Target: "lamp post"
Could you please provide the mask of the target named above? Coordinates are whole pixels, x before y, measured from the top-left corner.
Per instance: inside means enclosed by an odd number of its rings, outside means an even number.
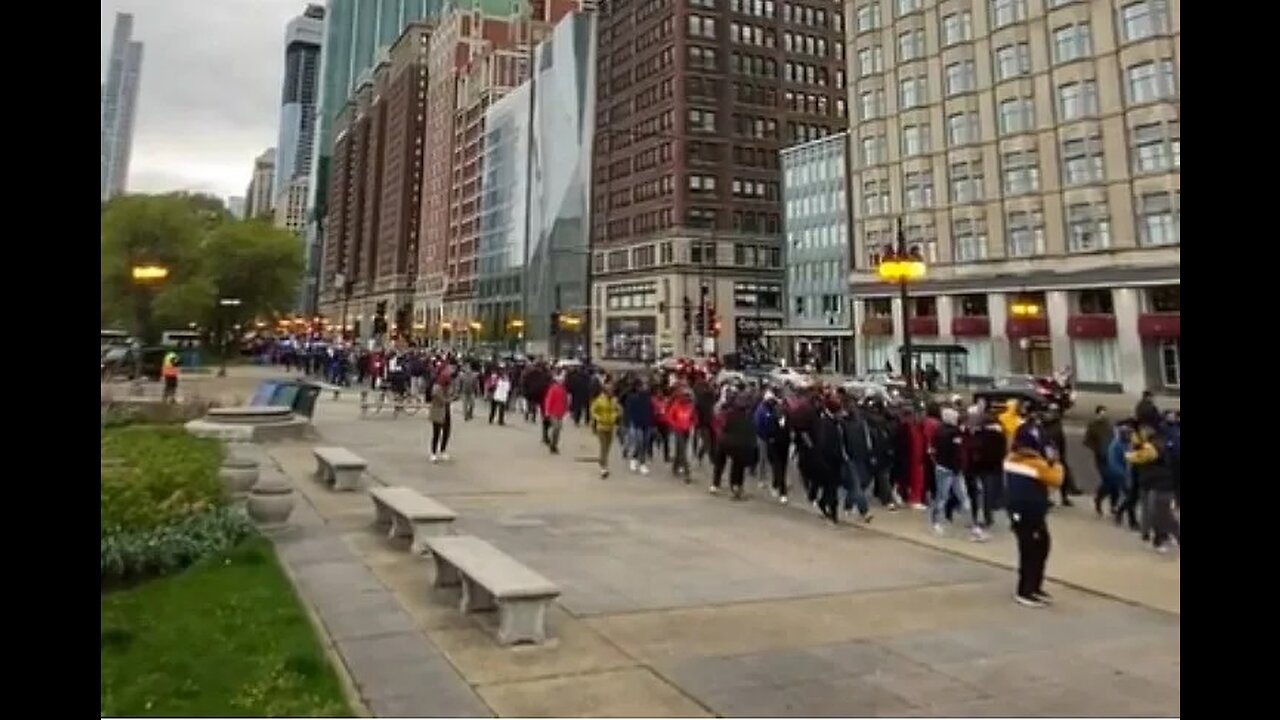
[[[231,308],[235,308],[241,306],[242,302],[240,298],[230,297],[221,297],[218,302],[221,317],[219,322],[220,332],[220,348],[221,362],[217,377],[226,377],[227,361],[227,330],[229,325],[226,321],[227,316],[234,312]]]
[[[902,311],[903,343],[902,347],[901,364],[909,392],[915,388],[914,369],[911,362],[913,354],[911,331],[909,324],[908,284],[925,276],[927,268],[918,246],[908,248],[901,220],[899,218],[896,244],[885,245],[877,272],[878,276],[887,283],[898,285]]]
[[[166,266],[155,263],[147,263],[131,266],[131,278],[134,285],[144,289],[153,289],[161,285],[168,278],[169,270]],[[143,378],[142,371],[142,343],[141,336],[145,331],[145,322],[139,321],[134,342],[133,352],[135,393],[141,394]]]

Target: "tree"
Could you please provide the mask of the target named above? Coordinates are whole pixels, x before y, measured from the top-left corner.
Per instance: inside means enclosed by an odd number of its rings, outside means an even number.
[[[303,246],[295,235],[262,220],[252,220],[225,222],[210,233],[204,245],[203,256],[206,276],[220,298],[238,298],[241,304],[233,310],[226,310],[220,318],[240,321],[290,310],[295,305],[297,289],[304,270]]]
[[[130,195],[110,200],[102,214],[101,229],[101,286],[104,318],[126,323],[134,335],[153,342],[164,324],[171,323],[181,328],[191,321],[183,319],[196,312],[196,306],[209,304],[211,300],[200,292],[202,287],[207,291],[208,285],[200,281],[200,249],[203,232],[188,199],[171,196]],[[138,284],[132,277],[133,268],[141,265],[160,265],[168,270],[168,277],[151,285]]]

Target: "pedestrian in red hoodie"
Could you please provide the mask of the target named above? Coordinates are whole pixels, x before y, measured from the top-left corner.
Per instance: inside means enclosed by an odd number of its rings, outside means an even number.
[[[654,432],[652,436],[652,441],[662,446],[664,462],[671,462],[670,451],[671,447],[670,440],[670,427],[667,415],[669,405],[671,401],[668,388],[663,384],[655,384],[653,394],[651,399],[654,419]],[[649,454],[654,455],[652,446]]]
[[[696,413],[691,394],[685,386],[679,386],[667,409],[665,415],[670,434],[674,440],[674,458],[672,469],[675,475],[682,476],[686,484],[690,482],[690,468],[688,456],[689,442],[696,418]]]
[[[924,503],[925,483],[925,469],[927,449],[923,424],[913,411],[907,411],[904,417],[902,429],[906,436],[907,444],[907,473],[909,502],[914,509],[923,510],[927,507]]]
[[[554,381],[544,395],[542,409],[544,417],[549,422],[549,439],[548,446],[551,454],[559,454],[558,445],[564,418],[568,411],[568,394],[564,382],[564,375],[557,375]]]

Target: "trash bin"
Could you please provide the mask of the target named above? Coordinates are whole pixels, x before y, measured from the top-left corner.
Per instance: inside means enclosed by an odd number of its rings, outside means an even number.
[[[291,408],[294,413],[302,415],[309,419],[313,416],[316,402],[321,391],[321,386],[304,380],[289,379],[265,381],[260,385],[250,405],[265,405]]]

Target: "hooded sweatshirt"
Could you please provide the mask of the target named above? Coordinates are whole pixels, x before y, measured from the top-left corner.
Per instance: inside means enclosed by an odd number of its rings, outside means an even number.
[[[1048,490],[1061,486],[1064,476],[1063,465],[1049,459],[1051,445],[1046,442],[1042,428],[1035,422],[1024,422],[1015,433],[1010,451],[1006,457],[1004,464],[1008,491],[1008,505],[1012,512],[1047,512],[1049,499]]]

